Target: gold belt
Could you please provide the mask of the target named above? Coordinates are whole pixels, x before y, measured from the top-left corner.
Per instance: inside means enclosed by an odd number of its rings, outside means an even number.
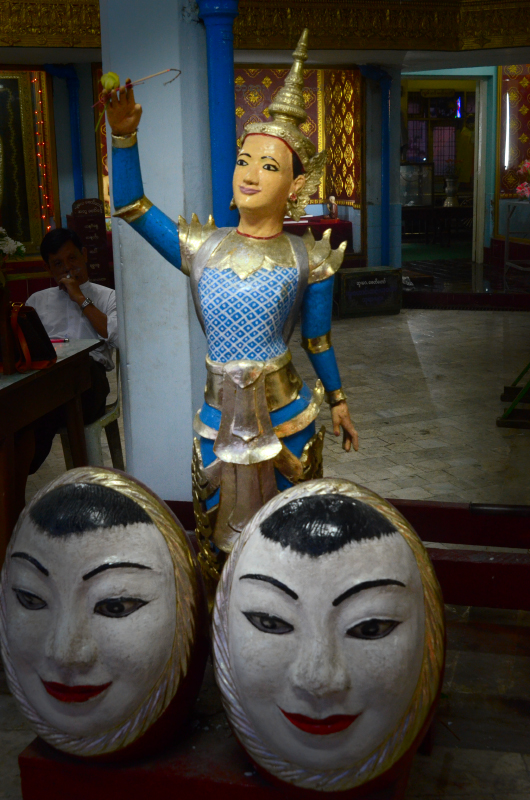
[[[274,411],[287,405],[297,398],[303,383],[292,363],[290,351],[266,362],[256,362],[262,369],[265,381],[265,391],[268,411]],[[227,364],[213,361],[206,356],[207,378],[205,390],[205,401],[211,406],[222,411],[223,395],[223,383],[225,371]]]

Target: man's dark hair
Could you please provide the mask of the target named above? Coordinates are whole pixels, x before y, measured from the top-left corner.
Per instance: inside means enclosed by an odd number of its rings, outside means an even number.
[[[72,534],[79,534],[100,528],[108,528],[120,525],[129,525],[137,523],[152,523],[151,519],[141,506],[125,495],[111,488],[95,484],[77,483],[57,487],[46,494],[30,509],[30,518],[44,532],[53,537],[66,537]]]
[[[76,232],[68,228],[58,228],[48,232],[44,237],[40,246],[40,252],[43,260],[47,263],[49,263],[50,256],[56,254],[63,245],[71,241],[80,252],[83,247],[82,243]]]
[[[316,557],[342,549],[347,544],[364,540],[377,539],[397,533],[396,529],[387,518],[374,508],[358,500],[343,495],[328,494],[308,496],[296,499],[283,506],[261,523],[260,530],[264,537],[300,554]]]

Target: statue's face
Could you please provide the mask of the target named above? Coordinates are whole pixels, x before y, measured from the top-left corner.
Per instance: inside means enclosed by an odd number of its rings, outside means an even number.
[[[347,545],[341,550],[315,558],[293,552],[256,532],[244,547],[235,570],[228,608],[228,629],[230,657],[239,698],[255,731],[269,749],[293,764],[315,771],[347,768],[370,754],[397,726],[410,704],[421,670],[424,639],[424,604],[422,583],[414,555],[400,534]]]
[[[251,212],[257,216],[277,216],[279,211],[282,217],[289,194],[306,180],[301,175],[293,182],[292,153],[281,139],[270,136],[254,134],[247,136],[238,154],[233,179],[233,190],[235,202],[240,212]]]
[[[17,535],[7,576],[6,597],[8,647],[20,685],[33,708],[48,724],[70,735],[89,736],[107,732],[133,715],[159,679],[171,655],[176,623],[176,592],[172,560],[164,538],[155,525],[141,523],[73,534],[65,538],[54,538],[45,534],[27,517]]]

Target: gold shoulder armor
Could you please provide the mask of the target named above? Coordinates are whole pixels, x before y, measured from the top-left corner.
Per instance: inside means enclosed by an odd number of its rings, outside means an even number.
[[[196,214],[192,214],[191,223],[188,224],[182,216],[179,216],[178,222],[179,238],[182,264],[181,269],[183,273],[189,276],[191,272],[192,260],[202,245],[217,228],[211,215],[209,216],[208,221],[205,225],[201,224]]]
[[[325,231],[321,240],[316,242],[309,227],[302,237],[308,253],[309,259],[309,284],[320,282],[332,276],[339,268],[343,262],[344,254],[347,245],[346,241],[342,242],[338,248],[333,250],[330,244],[331,228]]]

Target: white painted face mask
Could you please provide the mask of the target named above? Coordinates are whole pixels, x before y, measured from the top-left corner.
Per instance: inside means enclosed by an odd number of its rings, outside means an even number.
[[[56,748],[82,756],[100,755],[122,749],[146,733],[174,699],[187,670],[201,628],[204,603],[194,561],[190,553],[185,535],[163,505],[137,482],[115,472],[84,467],[68,473],[39,493],[22,515],[11,542],[4,565],[0,598],[2,650],[9,686],[35,731]],[[60,519],[54,518],[56,502]]]
[[[248,523],[225,566],[218,590],[213,622],[216,675],[226,710],[235,733],[254,761],[274,776],[300,787],[331,791],[350,789],[382,774],[408,750],[422,728],[437,693],[443,661],[443,607],[436,579],[421,541],[394,508],[374,494],[345,480],[323,479],[292,488],[272,500]]]

